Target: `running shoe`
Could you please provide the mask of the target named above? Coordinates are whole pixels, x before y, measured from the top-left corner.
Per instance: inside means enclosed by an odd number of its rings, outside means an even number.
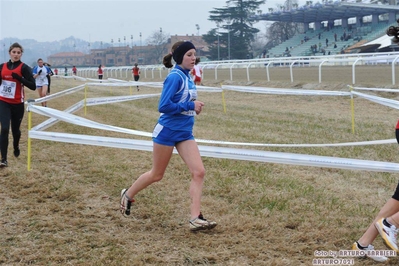
[[[127,189],[122,189],[121,193],[120,208],[121,213],[125,216],[126,216],[130,215],[130,211],[131,205],[134,201],[134,200],[129,198],[126,194]]]
[[[370,251],[374,250],[374,246],[370,245],[369,245],[366,247],[361,247],[358,242],[354,242],[352,246],[352,250],[361,251],[359,250],[366,251]],[[367,256],[364,256],[374,260],[375,261],[380,262],[384,262],[388,260],[388,257],[382,256],[365,255]]]
[[[8,164],[7,160],[3,159],[2,159],[0,163],[0,168],[7,167],[8,165]]]
[[[19,157],[20,154],[20,150],[18,145],[15,149],[14,147],[14,155],[15,157]]]
[[[399,252],[399,250],[397,244],[397,234],[398,230],[394,225],[388,226],[386,226],[383,221],[386,218],[382,218],[376,222],[375,226],[381,236],[384,240],[385,245],[391,249],[397,252]]]
[[[200,215],[196,218],[192,220],[189,221],[190,226],[190,230],[192,231],[207,230],[216,227],[217,223],[213,221],[207,221],[203,216],[201,212]]]

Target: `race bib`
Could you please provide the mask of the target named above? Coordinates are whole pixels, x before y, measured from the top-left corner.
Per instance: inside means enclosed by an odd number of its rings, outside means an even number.
[[[189,90],[190,97],[189,101],[194,101],[196,100],[198,95],[197,94],[197,90]]]
[[[15,98],[16,88],[16,82],[6,80],[2,80],[2,84],[0,86],[0,96],[6,98],[14,99]]]
[[[191,111],[185,111],[181,112],[181,114],[189,116],[196,116],[196,112],[193,110],[189,110]]]

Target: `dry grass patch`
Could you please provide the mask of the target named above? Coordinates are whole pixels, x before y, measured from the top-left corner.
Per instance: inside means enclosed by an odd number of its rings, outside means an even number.
[[[164,179],[143,191],[136,198],[131,217],[125,219],[119,212],[119,193],[143,172],[150,169],[152,154],[148,152],[36,140],[32,139],[32,171],[26,171],[27,116],[22,123],[21,158],[14,158],[10,147],[9,167],[0,170],[0,224],[0,264],[9,265],[274,265],[311,265],[314,251],[349,249],[353,241],[358,239],[381,207],[392,194],[397,182],[396,174],[297,166],[208,158],[203,158],[207,173],[203,199],[203,214],[220,223],[213,231],[192,234],[188,229],[189,207],[189,172],[179,156],[173,156]],[[345,97],[305,97],[263,95],[226,91],[227,113],[223,112],[221,93],[198,93],[206,105],[202,114],[197,117],[195,132],[196,138],[244,142],[271,143],[332,143],[393,138],[397,115],[394,110],[360,99],[355,99],[356,133],[352,135],[350,101]],[[157,111],[158,97],[121,103],[88,107],[86,116],[82,109],[75,114],[105,124],[151,132],[159,115]],[[397,144],[334,148],[255,148],[265,150],[397,162]],[[80,127],[61,122],[46,130],[58,132],[129,138],[140,138],[135,136]],[[49,102],[49,106],[61,111],[84,98],[81,91]],[[130,95],[129,88],[97,88],[89,88],[88,97]],[[80,85],[78,81],[71,80],[64,82],[54,79],[52,88],[54,92]],[[160,89],[143,88],[135,94],[159,93]],[[37,124],[47,119],[33,113],[33,125]],[[373,265],[373,261],[356,259],[356,265]],[[386,249],[378,238],[375,243],[376,249]],[[398,260],[394,257],[387,265],[398,265]]]

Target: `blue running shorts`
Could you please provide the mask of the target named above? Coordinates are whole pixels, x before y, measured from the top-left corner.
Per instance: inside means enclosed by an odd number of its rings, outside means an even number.
[[[155,127],[153,132],[152,135],[153,141],[158,144],[169,146],[175,146],[180,142],[188,140],[194,140],[194,137],[191,131],[175,131],[163,126],[158,123]]]

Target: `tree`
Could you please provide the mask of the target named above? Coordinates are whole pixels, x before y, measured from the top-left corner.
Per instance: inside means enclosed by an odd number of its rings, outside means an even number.
[[[268,39],[277,45],[293,37],[298,31],[297,25],[296,23],[286,22],[274,22],[268,29]]]
[[[301,31],[302,29],[298,23],[286,22],[275,22],[271,24],[271,25],[268,29],[267,33],[267,37],[269,41],[269,46],[275,46],[291,38],[297,33]],[[292,6],[297,6],[297,0],[286,0],[283,5],[279,5],[278,8],[284,10],[290,10],[294,7]]]
[[[259,27],[260,31],[260,32],[256,34],[255,39],[251,44],[254,57],[259,57],[259,58],[264,55],[264,51],[268,49],[265,45],[267,44],[268,40],[268,35],[267,33],[269,28],[272,23],[271,21],[264,21],[261,24],[262,27]]]
[[[147,39],[148,46],[152,46],[150,50],[149,48],[145,56],[145,62],[147,63],[158,64],[162,62],[163,56],[167,53],[167,49],[168,41],[170,35],[168,34],[164,34],[162,30],[162,28],[161,27],[159,31],[154,31],[152,35]]]
[[[254,40],[255,34],[260,31],[256,28],[252,27],[256,21],[252,20],[251,18],[259,8],[260,5],[265,3],[265,0],[228,0],[226,2],[227,6],[222,8],[214,8],[210,13],[209,20],[216,22],[217,28],[212,29],[206,34],[203,37],[209,46],[209,57],[213,60],[217,60],[219,55],[220,59],[246,59],[252,52],[251,44]]]

